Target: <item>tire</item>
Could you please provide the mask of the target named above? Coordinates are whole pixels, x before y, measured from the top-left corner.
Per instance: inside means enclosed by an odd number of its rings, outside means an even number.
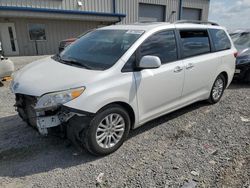
[[[131,122],[128,112],[124,108],[119,105],[109,105],[103,109],[98,112],[91,121],[88,127],[85,129],[82,140],[85,148],[92,154],[99,156],[107,155],[117,150],[123,143],[126,139],[129,133]],[[112,121],[114,123],[108,123]],[[115,125],[116,123],[117,121],[117,125]]]
[[[221,73],[216,79],[213,85],[211,90],[209,99],[208,100],[209,103],[214,104],[220,101],[221,97],[222,97],[226,86],[226,82],[225,78]]]

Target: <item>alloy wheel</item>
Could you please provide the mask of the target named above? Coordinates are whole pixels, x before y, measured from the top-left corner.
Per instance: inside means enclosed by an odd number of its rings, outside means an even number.
[[[214,86],[212,90],[212,96],[214,100],[218,100],[221,96],[223,92],[224,87],[224,83],[223,79],[219,77],[215,82]]]
[[[115,113],[111,113],[104,118],[103,119],[99,124],[96,131],[96,139],[97,143],[100,147],[108,149],[109,148],[111,148],[117,144],[121,139],[124,133],[125,129],[125,121],[123,117],[119,114]]]

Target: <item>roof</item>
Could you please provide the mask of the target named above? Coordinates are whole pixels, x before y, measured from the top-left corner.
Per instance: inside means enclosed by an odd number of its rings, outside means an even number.
[[[143,23],[137,23],[126,25],[113,25],[101,28],[99,29],[114,29],[135,30],[139,30],[148,31],[156,28],[161,27],[165,29],[176,28],[195,28],[193,29],[200,28],[222,28],[221,26],[204,24],[190,23],[179,23],[161,22],[149,22],[145,23],[141,22]]]
[[[103,29],[119,29],[123,30],[121,29],[128,30],[140,30],[147,31],[160,26],[167,26],[167,25],[171,26],[172,25],[173,27],[173,24],[166,22],[151,22],[149,23],[137,23],[125,25],[111,25],[106,27],[100,28]]]

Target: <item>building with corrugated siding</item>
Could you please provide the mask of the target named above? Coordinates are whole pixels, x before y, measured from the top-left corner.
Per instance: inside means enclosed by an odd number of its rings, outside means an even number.
[[[179,19],[208,20],[209,0],[0,0],[0,39],[5,55],[11,56],[18,55],[33,55],[54,54],[58,52],[58,46],[60,41],[67,38],[77,37],[82,33],[88,30],[112,24],[125,24],[143,21],[161,21],[172,22]]]

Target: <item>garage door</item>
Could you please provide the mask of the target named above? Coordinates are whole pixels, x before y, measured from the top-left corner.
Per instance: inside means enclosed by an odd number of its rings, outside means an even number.
[[[154,21],[163,22],[165,21],[165,6],[161,5],[156,5],[140,3],[139,6],[139,21],[142,22],[149,21],[156,22]]]
[[[182,19],[187,20],[201,20],[201,9],[187,8],[183,8],[182,17]]]

